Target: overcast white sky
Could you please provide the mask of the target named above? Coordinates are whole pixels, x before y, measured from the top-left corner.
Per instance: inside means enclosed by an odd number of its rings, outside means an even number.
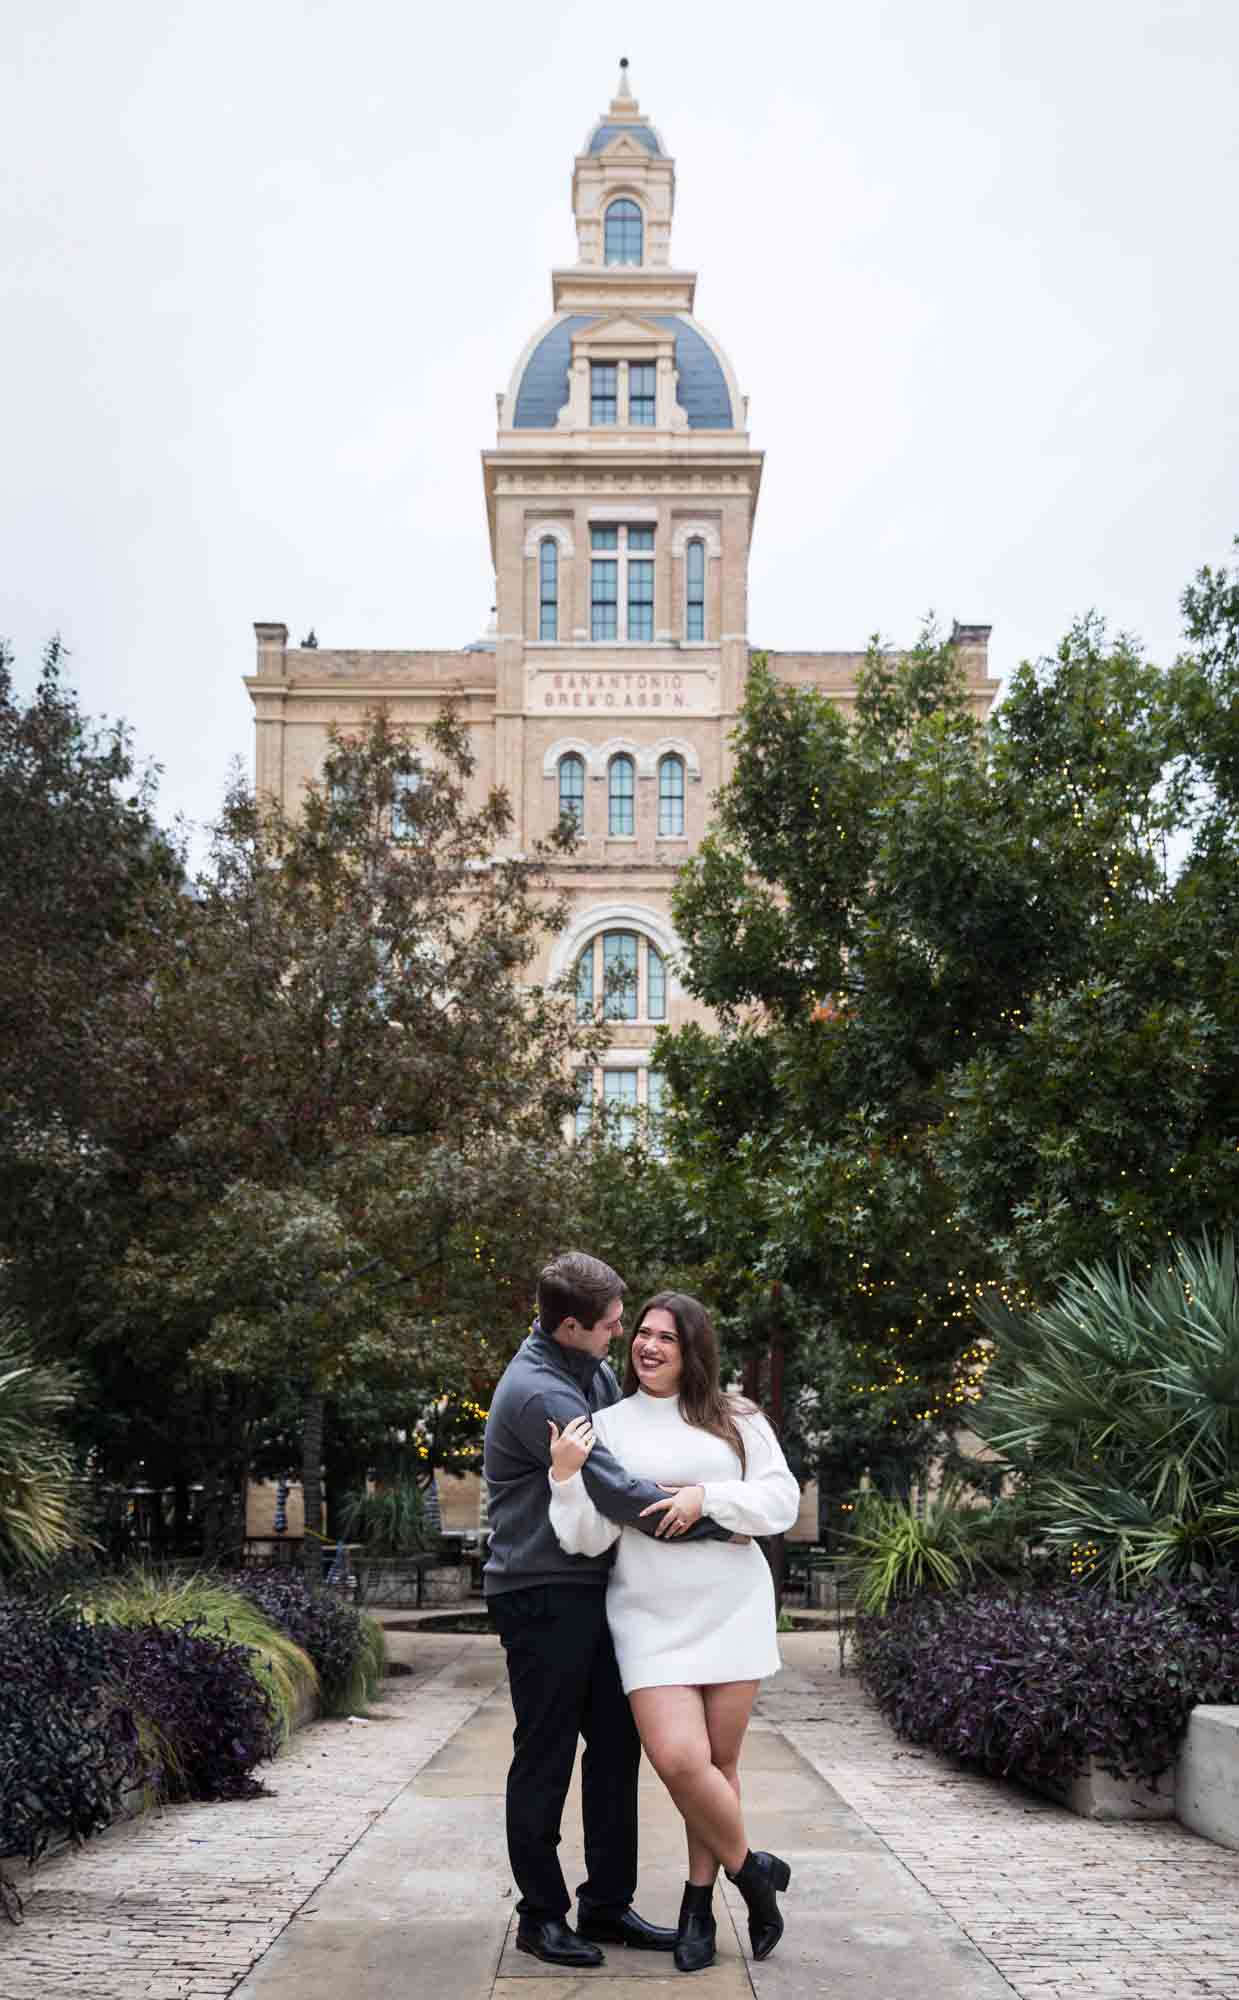
[[[573,259],[571,163],[628,54],[635,91],[678,162],[674,261],[700,271],[697,314],[731,351],[767,461],[752,571],[753,642],[784,648],[859,648],[873,629],[904,642],[925,610],[991,625],[997,671],[1051,648],[1074,615],[1094,606],[1167,659],[1178,644],[1177,596],[1199,563],[1225,561],[1238,526],[1239,5],[1233,0],[780,0],[661,5],[645,11],[554,3],[417,8],[404,0],[7,0],[0,94],[0,622],[28,682],[46,636],[60,630],[87,707],[132,720],[141,752],[164,765],[163,812],[211,815],[233,754],[251,755],[252,621],[277,618],[331,646],[456,647],[479,633],[492,596],[478,451],[494,440],[494,395],[550,304],[549,267]]]

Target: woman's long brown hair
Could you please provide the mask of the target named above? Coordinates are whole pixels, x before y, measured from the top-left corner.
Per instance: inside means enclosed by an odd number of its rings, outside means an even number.
[[[674,1320],[681,1350],[682,1370],[679,1387],[680,1411],[685,1422],[723,1440],[738,1454],[743,1477],[747,1470],[745,1446],[736,1415],[752,1413],[754,1405],[723,1390],[720,1381],[718,1346],[712,1322],[704,1306],[694,1298],[671,1290],[652,1295],[639,1313],[630,1345],[622,1395],[634,1396],[640,1385],[632,1357],[632,1346],[640,1334],[646,1314],[652,1309],[666,1310]]]

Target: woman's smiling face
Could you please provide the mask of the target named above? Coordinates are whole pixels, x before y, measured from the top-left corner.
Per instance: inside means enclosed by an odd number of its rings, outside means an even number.
[[[683,1368],[683,1356],[673,1314],[667,1308],[651,1307],[644,1314],[632,1342],[632,1360],[640,1386],[655,1395],[670,1396],[677,1393]]]

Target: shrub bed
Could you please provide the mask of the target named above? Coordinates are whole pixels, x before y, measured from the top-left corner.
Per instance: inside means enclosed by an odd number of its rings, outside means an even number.
[[[256,1795],[262,1788],[252,1774],[256,1765],[275,1757],[283,1737],[273,1694],[256,1674],[250,1648],[196,1629],[192,1623],[175,1626],[150,1623],[144,1626],[104,1628],[109,1660],[120,1700],[134,1717],[140,1741],[156,1770],[159,1796],[166,1800],[237,1799]]]
[[[108,1824],[118,1811],[123,1792],[139,1780],[143,1765],[133,1713],[109,1696],[113,1665],[108,1633],[73,1614],[58,1614],[36,1604],[0,1600],[0,1853],[20,1854],[33,1863],[57,1833],[80,1841]]]
[[[32,1866],[56,1838],[81,1842],[125,1813],[128,1797],[138,1786],[167,1799],[238,1798],[260,1790],[252,1775],[255,1765],[275,1755],[281,1735],[271,1693],[258,1681],[249,1649],[198,1630],[195,1625],[123,1627],[87,1619],[79,1608],[0,1600],[0,1854],[20,1855]],[[0,1875],[0,1913],[15,1919],[21,1903],[13,1884]]]
[[[902,1602],[885,1615],[858,1619],[861,1678],[901,1737],[969,1761],[992,1773],[1050,1785],[1070,1784],[1093,1758],[1114,1777],[1154,1779],[1174,1761],[1193,1707],[1201,1703],[1239,1704],[1239,1576],[1227,1572],[1204,1582],[1153,1586],[1132,1601],[1119,1601],[1094,1586],[1062,1586],[1013,1596],[993,1591],[958,1597],[930,1596]]]

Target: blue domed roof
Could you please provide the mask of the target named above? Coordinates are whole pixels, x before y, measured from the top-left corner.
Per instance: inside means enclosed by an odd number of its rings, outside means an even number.
[[[680,316],[641,314],[641,318],[674,333],[676,366],[678,373],[677,400],[684,409],[691,429],[733,429],[734,421],[725,373],[711,347],[696,328]],[[583,328],[596,322],[602,315],[578,314],[559,319],[538,342],[525,366],[517,392],[514,427],[548,429],[556,426],[558,414],[568,401],[572,337]]]
[[[598,154],[613,140],[624,134],[630,134],[653,155],[663,155],[663,149],[658,136],[653,128],[643,123],[609,123],[604,121],[595,127],[587,143],[587,152],[592,155]]]

